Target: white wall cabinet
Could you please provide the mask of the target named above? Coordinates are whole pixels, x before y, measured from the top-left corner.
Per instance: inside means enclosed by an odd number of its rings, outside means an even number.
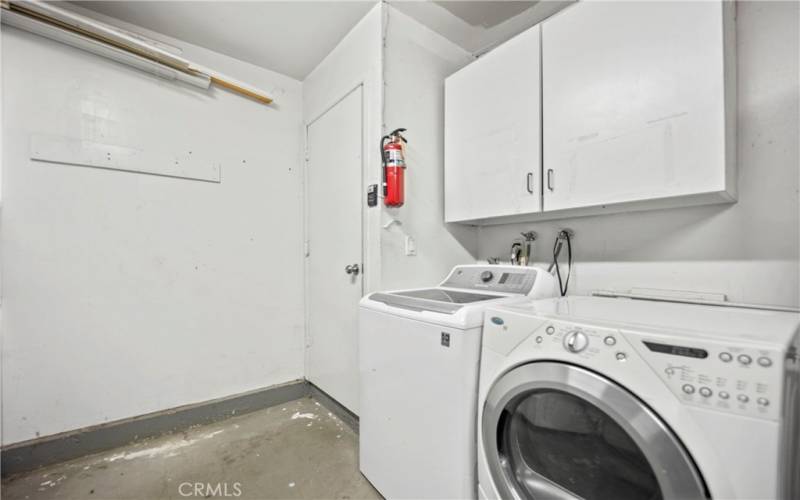
[[[535,213],[541,210],[541,198],[540,27],[535,26],[457,72],[445,81],[445,220],[449,222],[468,221],[491,217]]]
[[[706,195],[708,201],[734,200],[734,185],[728,166],[733,164],[733,142],[726,135],[726,94],[733,89],[726,87],[725,30],[723,6],[720,2],[583,2],[572,7],[542,24],[544,182],[544,209],[548,211],[667,198]]]
[[[449,219],[482,224],[567,217],[592,214],[735,201],[735,89],[733,4],[728,2],[580,2],[541,23],[541,85],[531,85],[529,89],[507,84],[488,86],[512,72],[491,65],[492,52],[447,80],[448,104],[446,129],[446,206],[452,208]],[[516,203],[516,168],[491,158],[508,158],[509,154],[537,154],[532,150],[485,143],[470,151],[471,161],[463,161],[459,152],[457,169],[452,156],[468,140],[463,136],[471,121],[481,121],[479,131],[501,131],[524,144],[540,144],[534,134],[541,132],[541,205]],[[532,48],[525,54],[508,50],[505,66],[521,65],[538,57]],[[535,113],[526,119],[533,123],[541,119],[541,127],[515,127],[520,113]],[[479,115],[460,109],[473,107],[480,101],[484,107]],[[461,94],[450,100],[451,94],[467,90],[472,100]],[[527,102],[540,97],[540,107]],[[486,111],[499,101],[502,105],[493,111]],[[480,188],[494,192],[484,196]],[[493,182],[484,180],[492,172]]]

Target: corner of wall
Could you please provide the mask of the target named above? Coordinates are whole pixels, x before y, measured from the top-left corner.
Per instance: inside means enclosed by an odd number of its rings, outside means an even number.
[[[381,252],[381,288],[399,288],[434,283],[441,279],[454,265],[474,262],[478,254],[477,228],[444,222],[444,79],[471,61],[471,54],[387,3],[383,28],[384,36],[383,85],[384,91],[383,122],[386,130],[402,127],[408,128],[406,187],[406,202],[402,208],[381,208],[380,242]],[[408,245],[414,245],[416,255],[409,255]]]

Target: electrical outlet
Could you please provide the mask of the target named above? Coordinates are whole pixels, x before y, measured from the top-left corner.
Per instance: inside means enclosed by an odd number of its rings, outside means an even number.
[[[416,245],[414,238],[410,236],[406,235],[405,238],[405,256],[415,256],[417,252]]]

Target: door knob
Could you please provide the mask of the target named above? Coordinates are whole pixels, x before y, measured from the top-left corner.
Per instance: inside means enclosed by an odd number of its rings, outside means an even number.
[[[345,272],[348,274],[352,274],[356,275],[359,274],[360,270],[359,264],[354,264],[345,266]]]

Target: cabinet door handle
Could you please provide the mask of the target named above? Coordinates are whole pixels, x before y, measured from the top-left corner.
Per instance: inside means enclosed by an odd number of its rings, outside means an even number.
[[[553,183],[553,176],[554,172],[553,169],[548,169],[547,172],[547,186],[548,190],[552,191],[554,190]]]
[[[531,172],[530,171],[527,175],[526,180],[527,185],[526,183],[527,190],[530,194],[534,194],[533,187],[533,175],[535,175]]]

